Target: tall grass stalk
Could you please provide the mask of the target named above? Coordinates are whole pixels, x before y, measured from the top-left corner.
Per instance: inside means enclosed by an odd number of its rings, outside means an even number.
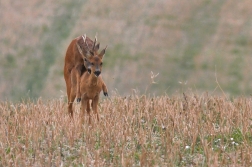
[[[26,102],[14,104],[10,102],[0,102],[0,166],[113,166],[210,166],[214,165],[219,166],[252,166],[252,150],[252,121],[251,117],[252,113],[252,99],[242,97],[229,100],[224,97],[210,96],[206,93],[201,95],[187,94],[175,97],[163,96],[153,97],[134,95],[128,97],[114,96],[109,99],[102,100],[99,106],[101,119],[99,123],[92,116],[92,124],[85,123],[79,125],[79,107],[81,106],[76,103],[74,117],[72,121],[67,114],[67,104],[63,101],[59,99],[48,101],[39,100],[35,102]]]

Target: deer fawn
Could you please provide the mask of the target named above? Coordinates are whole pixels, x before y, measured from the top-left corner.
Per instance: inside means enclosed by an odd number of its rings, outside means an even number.
[[[108,96],[108,91],[106,86],[100,74],[101,74],[102,68],[102,59],[105,54],[105,53],[107,47],[102,50],[100,54],[96,54],[91,50],[88,51],[87,56],[88,59],[84,60],[87,66],[87,71],[83,73],[83,74],[80,79],[80,83],[81,103],[81,116],[82,122],[83,122],[85,111],[87,111],[89,118],[89,123],[91,122],[90,109],[90,99],[92,102],[92,108],[97,117],[98,122],[99,120],[98,108],[99,96],[99,95],[102,89],[103,91],[105,96]],[[71,89],[75,91],[76,89],[77,82],[75,72],[76,74],[77,70],[73,68],[71,75],[72,83],[72,87]]]
[[[99,45],[101,44],[96,44],[97,38],[95,38],[94,42],[89,38],[85,35],[76,38],[71,42],[67,49],[65,59],[64,72],[64,76],[66,84],[68,101],[68,111],[71,115],[72,116],[73,115],[72,104],[75,99],[76,95],[77,97],[77,102],[81,102],[80,87],[80,78],[82,74],[86,71],[87,71],[87,67],[90,65],[88,59],[90,54],[98,55]],[[72,70],[75,70],[74,75],[75,75],[74,79],[76,79],[76,85],[74,89],[73,90],[72,82],[74,82],[70,79],[74,77],[71,76]],[[92,50],[89,49],[92,48]]]

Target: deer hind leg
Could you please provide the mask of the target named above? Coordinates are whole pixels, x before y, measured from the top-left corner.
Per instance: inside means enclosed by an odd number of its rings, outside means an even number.
[[[70,97],[71,87],[71,72],[68,70],[64,68],[64,76],[66,84],[67,94],[67,98],[69,102]]]
[[[66,83],[67,91],[67,96],[68,102],[70,100],[71,86],[71,84],[67,84]],[[69,83],[71,82],[69,78]]]
[[[72,87],[70,93],[70,95],[68,103],[68,112],[72,118],[73,116],[73,103],[76,96],[76,89]]]
[[[95,115],[96,115],[98,121],[99,123],[100,118],[99,120],[98,108],[99,96],[98,94],[92,101],[92,108],[93,110]]]
[[[73,103],[75,99],[76,95],[76,80],[75,73],[76,73],[75,69],[72,69],[72,70],[69,76],[68,75],[68,79],[67,83],[68,82],[67,86],[68,98],[68,112],[71,116],[72,118],[73,114]]]
[[[76,74],[76,81],[77,79],[76,83],[77,81],[76,87],[77,85],[77,102],[80,102],[81,100],[80,87],[80,75],[78,71]]]

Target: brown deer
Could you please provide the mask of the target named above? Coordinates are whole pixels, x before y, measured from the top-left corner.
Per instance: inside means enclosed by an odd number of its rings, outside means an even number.
[[[100,49],[99,48],[100,43],[96,44],[97,39],[96,36],[94,42],[89,38],[84,35],[79,37],[78,37],[73,40],[72,41],[68,47],[66,52],[65,59],[64,72],[64,76],[66,84],[67,91],[68,103],[72,103],[74,101],[76,96],[77,96],[77,102],[80,102],[81,98],[80,93],[80,78],[83,73],[87,70],[87,66],[89,65],[88,56],[86,55],[91,54],[99,54],[96,52]],[[71,75],[71,73],[73,69],[75,69],[76,81],[76,90],[71,90],[72,86]],[[71,109],[67,109],[72,116],[72,109],[72,105],[68,105]],[[92,48],[92,50],[89,49]]]
[[[90,109],[90,99],[92,102],[92,108],[94,112],[97,116],[97,120],[99,121],[98,107],[99,97],[101,90],[103,90],[105,96],[108,96],[108,91],[106,86],[100,74],[101,74],[102,68],[102,59],[105,54],[106,49],[107,47],[102,50],[100,54],[92,54],[92,51],[88,51],[87,54],[88,59],[86,59],[87,69],[88,70],[82,74],[80,83],[81,101],[81,118],[83,121],[84,117],[85,111],[87,111],[89,118],[89,123],[91,122]],[[76,90],[76,88],[77,82],[75,73],[78,71],[74,68],[71,73],[72,86],[71,90]]]

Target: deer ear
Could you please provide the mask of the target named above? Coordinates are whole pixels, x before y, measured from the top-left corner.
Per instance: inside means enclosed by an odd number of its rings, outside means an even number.
[[[85,57],[83,53],[82,48],[78,43],[77,41],[76,45],[78,50],[82,57],[82,58],[86,58]]]
[[[94,50],[95,52],[99,50],[100,43],[98,43],[94,48]]]
[[[105,54],[105,52],[107,48],[107,45],[101,52],[99,55],[100,58],[102,59]]]
[[[90,58],[92,55],[90,51],[86,51],[85,53],[85,57],[88,58]]]

